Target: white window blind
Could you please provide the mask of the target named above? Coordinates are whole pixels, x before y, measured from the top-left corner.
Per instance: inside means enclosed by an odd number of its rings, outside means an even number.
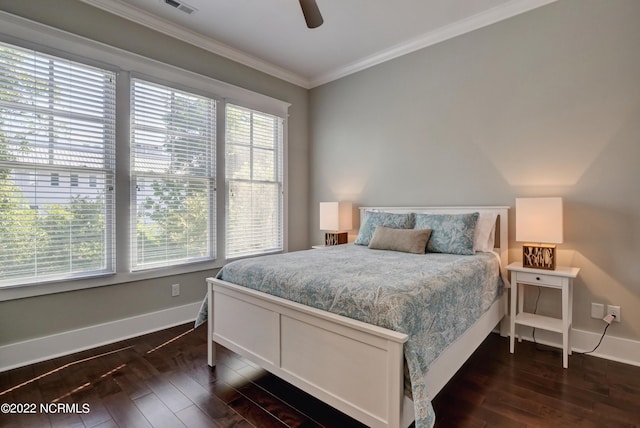
[[[0,286],[26,284],[110,273],[114,271],[114,236],[115,106],[115,74],[111,72],[0,42]],[[90,177],[94,177],[94,186],[90,186]]]
[[[131,201],[132,212],[131,225],[131,265],[133,270],[174,265],[215,258],[215,167],[216,101],[212,99],[134,78],[131,87],[131,178],[132,182]]]
[[[231,258],[283,250],[283,118],[231,104],[226,105],[226,142],[225,165],[227,186],[226,211],[226,257]]]

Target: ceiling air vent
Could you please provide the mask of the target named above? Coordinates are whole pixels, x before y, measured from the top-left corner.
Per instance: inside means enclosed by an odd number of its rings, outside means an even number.
[[[190,6],[183,2],[181,2],[174,0],[164,0],[165,3],[179,10],[188,14],[190,14],[194,13],[197,9],[193,8],[195,7]]]

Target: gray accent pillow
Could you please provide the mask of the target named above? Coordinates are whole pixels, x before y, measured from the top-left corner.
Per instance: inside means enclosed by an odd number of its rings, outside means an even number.
[[[431,234],[431,229],[394,229],[378,225],[375,230],[368,247],[372,249],[389,250],[419,254],[425,254],[427,243]]]
[[[474,255],[474,234],[479,214],[478,212],[466,214],[416,214],[416,229],[432,229],[432,233],[427,245],[427,251],[430,252],[470,255]]]
[[[362,245],[369,245],[372,236],[375,230],[376,226],[380,225],[391,228],[398,229],[413,229],[415,222],[415,216],[413,213],[401,214],[397,214],[382,212],[370,211],[366,211],[357,237],[353,244]]]

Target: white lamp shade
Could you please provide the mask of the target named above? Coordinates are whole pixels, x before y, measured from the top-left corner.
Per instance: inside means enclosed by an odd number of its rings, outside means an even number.
[[[558,244],[563,243],[563,209],[562,198],[558,197],[546,197],[544,198],[516,198],[516,241],[523,242]]]
[[[335,231],[347,231],[352,229],[352,204],[349,202],[320,202],[320,230]]]

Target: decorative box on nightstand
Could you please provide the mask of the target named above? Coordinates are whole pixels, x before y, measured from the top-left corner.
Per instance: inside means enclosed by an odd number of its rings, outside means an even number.
[[[510,301],[511,305],[510,316],[510,352],[514,353],[516,325],[528,326],[562,334],[563,344],[563,367],[568,368],[568,357],[571,353],[570,338],[570,331],[572,323],[573,293],[573,280],[579,274],[579,268],[569,267],[558,267],[554,270],[542,270],[523,267],[521,262],[510,264],[507,268],[511,273],[511,296]],[[524,285],[530,285],[557,289],[561,290],[562,300],[562,315],[560,319],[524,312]]]
[[[325,245],[328,246],[347,244],[348,240],[348,232],[326,232],[325,235]]]

